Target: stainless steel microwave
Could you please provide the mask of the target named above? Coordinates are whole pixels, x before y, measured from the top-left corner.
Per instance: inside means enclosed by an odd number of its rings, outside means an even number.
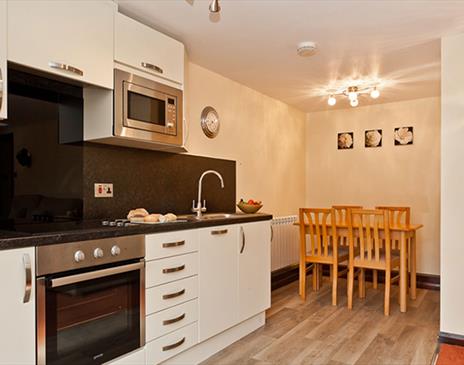
[[[183,143],[183,94],[182,90],[120,70],[115,69],[114,74],[114,136],[127,138],[145,143],[151,143],[165,145],[167,150],[172,147],[181,147]]]

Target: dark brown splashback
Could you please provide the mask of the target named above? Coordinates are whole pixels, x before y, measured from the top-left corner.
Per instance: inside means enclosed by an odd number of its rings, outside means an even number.
[[[206,176],[203,181],[203,199],[206,199],[208,212],[235,212],[236,186],[236,165],[235,161],[226,160],[195,156],[109,146],[89,143],[84,146],[84,219],[125,217],[130,209],[142,207],[152,213],[163,213],[172,212],[178,214],[184,214],[191,213],[192,200],[197,198],[198,180],[203,171],[211,169],[216,170],[223,176],[225,186],[222,190],[218,178],[213,175]],[[94,183],[114,183],[114,198],[94,198]]]

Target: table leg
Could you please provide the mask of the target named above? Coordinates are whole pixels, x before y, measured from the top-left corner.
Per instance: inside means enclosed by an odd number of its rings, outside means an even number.
[[[407,253],[407,244],[406,235],[404,231],[401,232],[400,247],[400,312],[406,312],[407,310]]]
[[[410,283],[410,295],[411,299],[416,299],[416,233],[414,232],[411,237],[410,240],[410,276],[411,274]]]

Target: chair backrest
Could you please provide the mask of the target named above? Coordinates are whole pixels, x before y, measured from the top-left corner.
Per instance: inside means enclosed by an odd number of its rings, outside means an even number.
[[[333,242],[337,242],[336,235],[336,228],[334,219],[334,213],[333,209],[317,208],[300,208],[299,213],[301,252],[309,252],[309,255],[315,257],[329,257],[329,246],[331,246]],[[336,258],[338,254],[338,250],[334,249],[333,256]],[[309,235],[309,245],[308,247],[306,240]]]
[[[350,205],[333,205],[332,207],[335,211],[335,220],[337,225],[347,225],[348,223],[348,219],[349,211],[352,209],[360,209],[364,208],[362,206]]]
[[[352,209],[349,217],[349,221],[350,257],[353,258],[354,253],[355,239],[358,243],[360,259],[365,262],[373,262],[380,263],[381,253],[385,252],[386,264],[389,264],[391,256],[391,248],[390,233],[388,221],[388,212],[384,210]]]
[[[390,226],[395,226],[410,225],[410,207],[385,206],[378,206],[374,208],[377,209],[383,210],[388,212],[388,217]]]

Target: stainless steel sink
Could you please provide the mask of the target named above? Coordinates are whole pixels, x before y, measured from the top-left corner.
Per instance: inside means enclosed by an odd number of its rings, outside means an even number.
[[[179,219],[196,220],[212,220],[225,219],[230,218],[234,216],[234,214],[218,213],[212,213],[208,214],[204,214],[199,218],[195,215],[182,215],[178,217]]]

